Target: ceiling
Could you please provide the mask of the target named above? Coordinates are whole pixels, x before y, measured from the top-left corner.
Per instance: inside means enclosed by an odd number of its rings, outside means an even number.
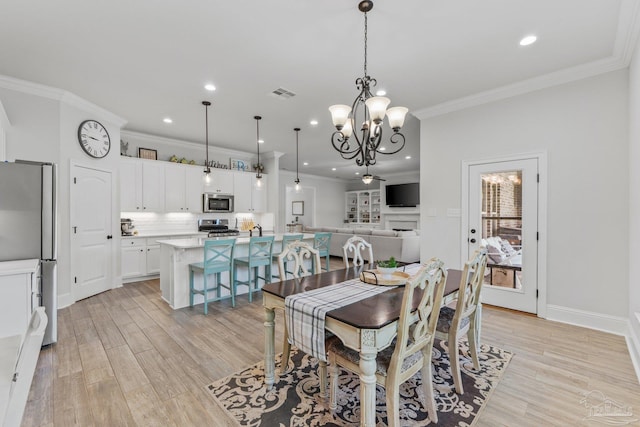
[[[79,0],[3,0],[0,18],[0,74],[67,90],[127,120],[124,129],[204,144],[204,100],[210,100],[210,144],[255,153],[257,139],[253,115],[261,115],[261,152],[276,150],[286,153],[281,159],[281,168],[295,170],[295,126],[300,128],[300,173],[351,178],[358,169],[353,161],[344,160],[329,145],[333,128],[327,106],[338,103],[351,104],[357,93],[354,81],[363,74],[363,14],[357,10],[357,0],[291,0],[245,1],[193,0],[189,2],[112,0],[107,2]],[[369,16],[368,72],[391,99],[391,106],[404,105],[417,115],[444,112],[485,99],[508,96],[526,90],[627,66],[636,32],[637,0],[377,0]],[[412,115],[405,124],[406,148],[395,156],[382,156],[371,172],[382,176],[419,168],[419,120]],[[297,95],[283,101],[269,93],[283,87]],[[528,47],[518,46],[520,38],[535,33],[539,41]],[[215,93],[204,90],[205,82],[217,86]],[[165,116],[174,120],[172,124],[162,123]],[[308,123],[313,119],[320,121],[316,127]]]

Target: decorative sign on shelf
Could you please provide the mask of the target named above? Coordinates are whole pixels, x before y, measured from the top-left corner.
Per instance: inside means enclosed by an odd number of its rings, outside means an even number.
[[[230,169],[232,170],[245,171],[250,171],[250,162],[245,160],[240,159],[236,159],[230,158]]]

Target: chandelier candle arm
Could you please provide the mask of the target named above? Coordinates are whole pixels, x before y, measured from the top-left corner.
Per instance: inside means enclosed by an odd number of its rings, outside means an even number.
[[[334,148],[345,159],[350,160],[355,159],[358,166],[368,166],[376,164],[376,153],[388,155],[395,154],[404,148],[405,138],[401,131],[408,109],[404,107],[397,107],[387,108],[391,102],[389,98],[381,96],[373,96],[371,90],[377,83],[376,79],[369,76],[367,70],[368,25],[367,14],[373,7],[373,0],[364,0],[359,3],[358,8],[364,15],[364,76],[356,79],[356,88],[360,90],[351,107],[343,104],[332,105],[329,108],[336,131],[331,135],[331,141]],[[385,151],[381,151],[383,132],[382,126],[385,116],[388,117],[389,125],[393,131],[389,138],[392,149],[386,144]],[[361,123],[360,132],[354,132],[356,125]]]

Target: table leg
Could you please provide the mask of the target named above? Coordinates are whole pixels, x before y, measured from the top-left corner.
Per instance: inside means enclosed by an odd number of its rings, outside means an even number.
[[[360,369],[361,403],[361,420],[360,425],[366,427],[376,427],[376,421],[375,413],[376,403],[376,379],[375,375],[376,367],[376,359],[377,353],[374,348],[374,351],[369,350],[365,353],[361,351],[359,365]]]
[[[265,382],[267,386],[267,389],[271,389],[275,381],[275,320],[275,313],[273,308],[265,307],[265,320],[264,324],[265,330],[265,353],[264,358]]]

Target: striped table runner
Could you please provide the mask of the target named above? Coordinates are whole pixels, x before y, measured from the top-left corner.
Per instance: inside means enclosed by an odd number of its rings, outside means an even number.
[[[325,318],[327,312],[370,297],[379,293],[392,289],[394,287],[369,285],[362,282],[358,277],[341,283],[286,297],[285,302],[285,319],[289,335],[289,342],[306,353],[318,359],[326,362],[325,339]],[[419,269],[420,264],[407,265],[404,271],[412,275]]]

